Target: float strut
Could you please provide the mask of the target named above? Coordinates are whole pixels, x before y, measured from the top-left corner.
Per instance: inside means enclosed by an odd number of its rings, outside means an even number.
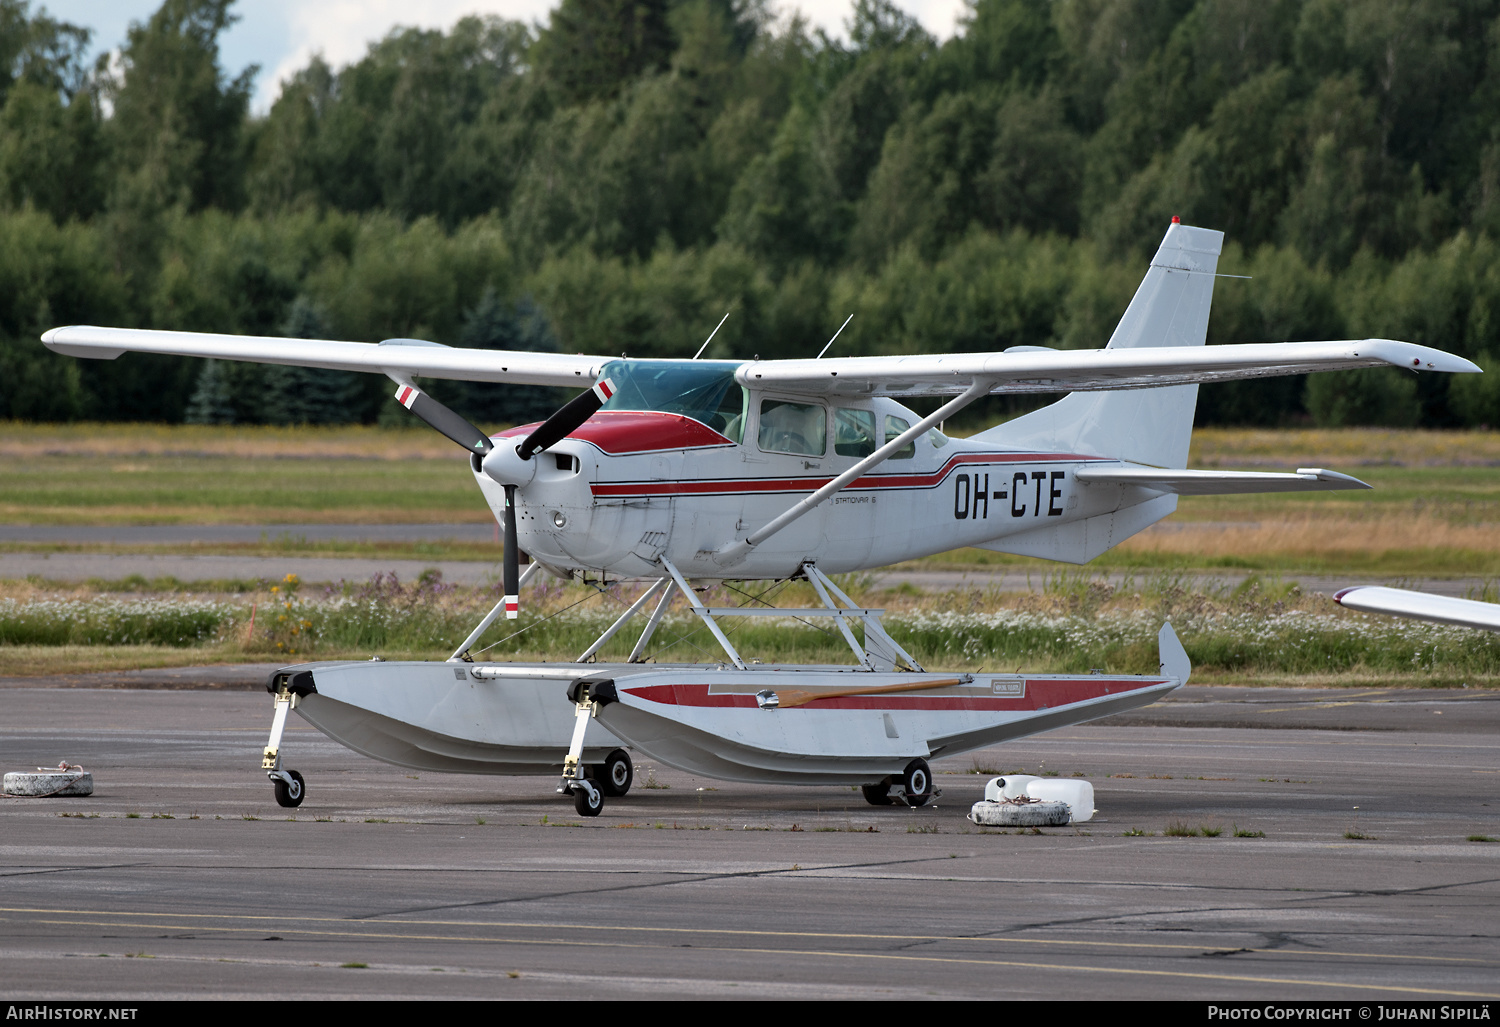
[[[560,794],[572,795],[575,799],[575,806],[581,815],[596,816],[602,807],[602,793],[593,782],[587,779],[580,759],[589,718],[597,716],[598,706],[591,698],[589,685],[583,683],[579,688],[575,705],[575,724],[563,770],[557,789]]]
[[[286,775],[281,769],[280,745],[288,714],[295,704],[297,697],[284,686],[276,693],[272,725],[269,738],[263,753],[262,768],[271,780],[285,779]]]
[[[290,690],[289,684],[284,678],[276,694],[272,726],[267,744],[263,752],[262,767],[271,782],[277,803],[284,807],[296,807],[301,805],[306,793],[304,779],[298,771],[282,769],[280,747],[288,713],[297,704],[298,696]]]

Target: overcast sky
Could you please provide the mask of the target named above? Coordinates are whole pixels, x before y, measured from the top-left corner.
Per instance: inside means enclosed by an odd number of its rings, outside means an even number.
[[[280,81],[305,65],[312,54],[320,52],[335,68],[361,58],[370,41],[383,37],[397,24],[446,29],[465,14],[492,13],[511,19],[532,22],[544,21],[554,3],[549,0],[242,0],[235,8],[241,19],[221,39],[221,63],[231,77],[251,63],[261,67],[251,108],[263,114],[278,95]],[[159,0],[33,0],[32,9],[46,8],[54,17],[94,29],[93,45],[96,53],[120,46],[130,21],[144,21],[161,5]],[[914,15],[931,32],[942,40],[951,37],[964,0],[895,0],[898,6]],[[812,23],[833,35],[845,36],[844,23],[852,6],[850,0],[776,0],[783,13],[799,8]]]

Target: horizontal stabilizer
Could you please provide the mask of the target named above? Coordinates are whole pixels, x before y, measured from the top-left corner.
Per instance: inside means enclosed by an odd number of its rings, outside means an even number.
[[[1373,586],[1361,586],[1342,590],[1334,596],[1335,601],[1348,608],[1365,612],[1385,614],[1500,632],[1500,605],[1491,603],[1443,596],[1407,590]]]
[[[1367,489],[1371,486],[1351,476],[1320,468],[1299,468],[1296,473],[1276,473],[1223,470],[1176,470],[1142,467],[1106,466],[1080,468],[1075,475],[1079,482],[1087,484],[1133,485],[1157,491],[1182,495],[1202,495]]]

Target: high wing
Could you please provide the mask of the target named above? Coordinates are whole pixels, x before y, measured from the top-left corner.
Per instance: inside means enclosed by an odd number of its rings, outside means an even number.
[[[1379,366],[1405,367],[1413,370],[1470,373],[1481,371],[1473,362],[1438,350],[1393,340],[1371,339],[1354,341],[1282,343],[1059,351],[1035,347],[998,353],[751,361],[740,366],[736,376],[743,385],[797,394],[914,397],[962,394],[977,382],[989,382],[994,393],[1072,392],[1134,389]],[[380,344],[84,326],[51,328],[41,339],[52,351],[76,357],[114,359],[125,351],[382,373],[398,380],[421,377],[575,387],[594,382],[611,357],[454,348],[419,340],[391,339]]]
[[[1349,341],[1242,344],[1195,347],[1171,346],[1061,351],[1029,346],[998,353],[810,359],[749,362],[736,373],[742,384],[784,392],[817,395],[935,396],[961,394],[976,382],[990,381],[994,393],[1076,392],[1134,389],[1380,366],[1404,367],[1415,371],[1480,372],[1473,362],[1435,349],[1393,340],[1368,339]]]
[[[1373,586],[1356,586],[1339,591],[1334,598],[1340,605],[1365,612],[1378,613],[1500,632],[1500,604],[1449,597],[1407,590]]]
[[[591,356],[454,348],[421,340],[393,339],[377,344],[350,342],[80,326],[52,328],[41,339],[54,352],[77,357],[112,359],[127,351],[388,374],[398,382],[419,377],[551,386],[591,387],[609,359]]]

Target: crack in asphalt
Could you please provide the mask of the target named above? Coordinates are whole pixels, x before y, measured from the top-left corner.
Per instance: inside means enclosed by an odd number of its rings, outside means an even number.
[[[634,883],[602,888],[579,888],[536,895],[508,898],[477,900],[365,914],[346,918],[350,920],[364,920],[432,912],[450,909],[477,908],[576,896],[608,894],[705,882],[776,876],[813,871],[821,871],[902,865],[947,860],[947,855],[912,859],[788,868],[713,874],[702,874],[670,880]]]
[[[143,863],[132,863],[128,864],[119,864],[88,866],[71,866],[40,869],[18,870],[0,872],[0,878],[26,877],[62,873],[71,873],[118,869],[125,869],[156,866],[155,864]]]

